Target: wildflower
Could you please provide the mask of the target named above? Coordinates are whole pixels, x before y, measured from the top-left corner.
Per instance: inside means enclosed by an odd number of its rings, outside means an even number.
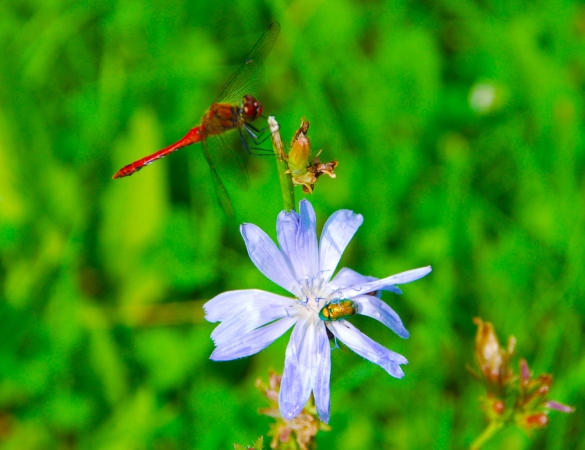
[[[481,374],[471,373],[482,382],[486,390],[486,397],[481,399],[481,406],[489,423],[485,430],[475,439],[470,448],[476,450],[480,448],[500,430],[514,423],[530,435],[536,430],[545,428],[549,421],[548,414],[551,409],[567,413],[575,411],[573,407],[548,399],[548,395],[553,379],[552,375],[543,374],[532,380],[531,375],[526,359],[521,359],[519,375],[514,372],[511,365],[511,360],[515,353],[516,340],[513,336],[509,337],[506,349],[501,347],[493,326],[490,322],[485,322],[478,318],[474,318],[474,323],[478,326],[475,342],[475,357]]]
[[[549,410],[555,410],[566,413],[573,413],[575,408],[547,398],[552,384],[553,378],[551,374],[541,374],[535,379],[531,379],[531,374],[527,363],[525,359],[520,359],[520,378],[519,395],[516,401],[516,412],[515,419],[518,426],[528,432],[536,429],[545,428],[548,424],[548,414]]]
[[[409,335],[400,318],[389,306],[369,293],[381,290],[402,293],[395,285],[412,282],[428,274],[431,270],[430,266],[409,271],[378,280],[345,268],[332,278],[343,251],[363,221],[363,217],[348,210],[337,211],[329,218],[323,229],[319,246],[317,241],[315,213],[310,203],[304,199],[300,204],[300,212],[281,212],[277,220],[278,249],[266,233],[253,224],[242,224],[241,231],[251,260],[265,276],[295,296],[290,298],[259,290],[241,290],[222,293],[205,304],[206,319],[211,322],[221,322],[211,334],[216,347],[211,356],[211,360],[222,361],[250,356],[262,350],[294,326],[286,352],[279,401],[280,412],[285,419],[289,420],[299,415],[313,391],[317,411],[322,421],[328,423],[330,412],[330,348],[327,330],[358,354],[385,369],[392,377],[401,378],[404,374],[399,365],[408,363],[404,357],[383,347],[363,334],[346,320],[349,314],[326,317],[322,311],[326,306],[335,311],[335,306],[349,300],[353,313],[369,316],[383,323],[404,339]]]
[[[296,417],[290,420],[283,419],[278,408],[278,400],[282,377],[271,370],[269,376],[269,383],[267,386],[259,377],[256,382],[256,385],[269,401],[271,407],[259,409],[260,413],[276,420],[271,426],[268,435],[273,438],[270,445],[271,449],[290,448],[292,449],[307,450],[311,448],[315,448],[315,437],[319,431],[330,431],[330,427],[317,419],[317,412],[313,401],[310,400]]]

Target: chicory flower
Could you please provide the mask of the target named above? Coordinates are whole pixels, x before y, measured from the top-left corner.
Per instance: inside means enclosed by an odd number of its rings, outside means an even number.
[[[396,285],[412,282],[428,274],[431,270],[430,266],[419,268],[381,279],[364,276],[346,267],[333,276],[345,248],[363,221],[363,216],[348,210],[339,210],[330,217],[323,228],[319,245],[317,239],[315,213],[309,201],[303,200],[300,204],[300,213],[282,211],[277,218],[277,237],[280,250],[264,231],[252,224],[242,224],[241,231],[251,260],[265,276],[292,294],[294,299],[260,290],[239,290],[222,293],[205,304],[206,319],[211,322],[221,322],[211,334],[216,347],[210,358],[216,361],[225,361],[249,356],[262,350],[294,326],[286,352],[279,401],[280,412],[285,419],[292,419],[300,413],[313,392],[319,417],[327,424],[330,413],[330,345],[327,330],[356,353],[383,368],[393,377],[402,378],[404,374],[400,366],[408,362],[403,356],[385,348],[362,333],[345,319],[354,314],[362,314],[376,319],[405,339],[409,335],[397,313],[374,294],[382,289],[401,294]]]

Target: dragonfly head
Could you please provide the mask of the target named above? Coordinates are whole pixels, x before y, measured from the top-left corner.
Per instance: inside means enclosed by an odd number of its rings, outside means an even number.
[[[260,102],[259,102],[253,97],[249,95],[244,95],[242,103],[242,112],[244,120],[247,122],[253,121],[262,114],[262,106]]]

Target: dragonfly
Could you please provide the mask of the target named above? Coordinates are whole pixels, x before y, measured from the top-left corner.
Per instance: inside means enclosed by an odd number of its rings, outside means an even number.
[[[252,124],[262,113],[262,104],[255,98],[259,95],[264,79],[264,62],[271,50],[280,32],[280,24],[274,21],[255,44],[243,63],[228,80],[202,118],[200,124],[194,127],[180,140],[156,152],[123,167],[113,175],[114,179],[130,176],[152,163],[186,146],[200,142],[205,159],[209,166],[218,200],[228,216],[234,217],[233,205],[223,182],[218,173],[214,159],[214,154],[229,152],[231,147],[241,145],[251,154],[249,142],[259,144],[259,136],[264,132]],[[245,168],[238,158],[241,169],[245,172]]]

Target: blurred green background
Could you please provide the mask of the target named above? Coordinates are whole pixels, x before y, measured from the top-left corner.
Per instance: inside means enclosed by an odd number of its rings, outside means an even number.
[[[494,323],[502,341],[514,333],[519,354],[526,357],[535,373],[553,373],[552,398],[578,407],[574,415],[552,413],[550,426],[532,439],[512,428],[494,438],[487,449],[585,449],[584,265],[585,261],[585,6],[579,2],[537,1],[294,1],[290,2],[130,1],[7,0],[0,3],[0,443],[2,449],[228,449],[235,442],[245,444],[266,433],[270,421],[255,412],[268,404],[253,385],[270,370],[282,371],[288,334],[260,354],[236,362],[210,362],[212,325],[203,320],[202,303],[229,289],[259,288],[280,293],[250,262],[236,224],[251,221],[275,236],[275,219],[282,206],[274,161],[269,157],[247,157],[251,188],[227,185],[236,207],[237,223],[227,220],[216,202],[208,169],[198,146],[186,148],[129,178],[113,181],[110,176],[120,167],[179,139],[192,127],[271,21],[279,20],[283,30],[266,64],[264,112],[276,116],[288,141],[303,115],[310,119],[313,149],[323,149],[323,160],[339,159],[338,179],[320,179],[311,198],[321,226],[331,213],[344,207],[363,214],[365,220],[341,263],[377,278],[431,263],[435,270],[427,278],[404,287],[404,295],[383,297],[401,316],[412,336],[404,341],[374,320],[358,317],[351,321],[379,342],[409,358],[405,379],[395,380],[378,367],[343,349],[332,352],[332,431],[318,436],[319,449],[464,449],[486,426],[477,401],[483,390],[464,369],[473,362],[474,315]]]

